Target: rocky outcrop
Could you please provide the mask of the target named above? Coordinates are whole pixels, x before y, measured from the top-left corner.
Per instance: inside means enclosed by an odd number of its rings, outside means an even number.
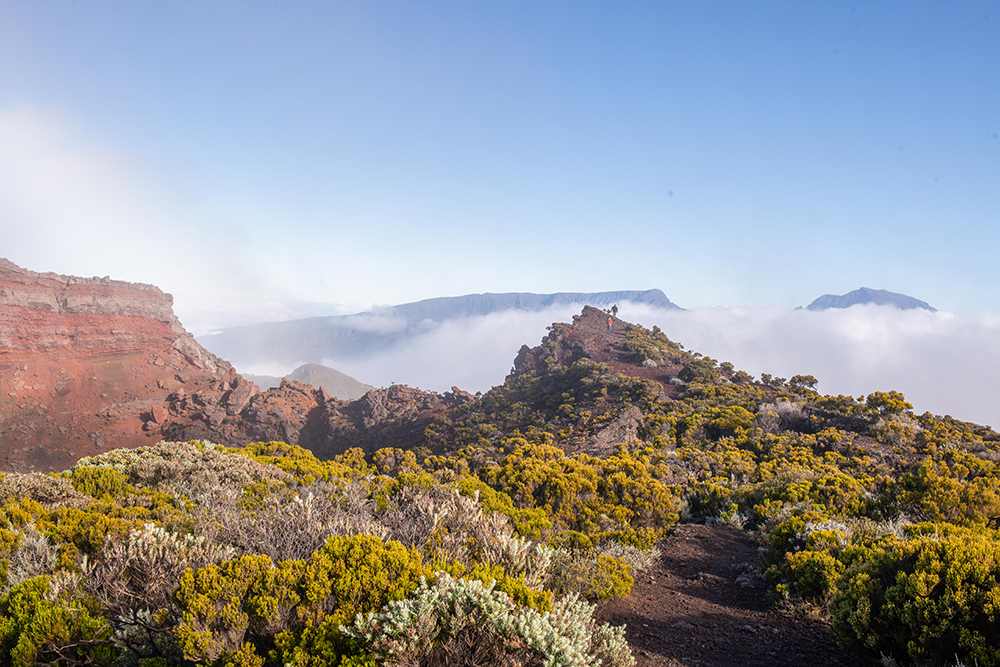
[[[223,396],[209,392],[201,392],[192,397],[179,393],[171,396],[169,425],[163,431],[173,440],[208,439],[222,444],[241,446],[253,441],[282,441],[302,446],[321,458],[330,458],[356,447],[370,453],[385,446],[407,449],[425,444],[425,429],[454,406],[476,398],[466,392],[441,395],[401,385],[373,390],[357,401],[344,401],[333,398],[323,389],[285,378],[279,387],[253,394],[238,414],[228,417],[223,408],[237,390]]]
[[[606,364],[617,372],[627,376],[651,380],[660,384],[665,396],[675,398],[683,392],[669,381],[683,368],[685,362],[681,358],[665,354],[656,365],[644,365],[635,361],[629,352],[625,333],[630,325],[606,312],[591,306],[585,306],[580,315],[574,316],[571,324],[554,323],[540,345],[533,348],[523,345],[514,361],[511,376],[530,371],[545,373],[546,365],[553,362],[568,366],[583,358],[587,358]],[[611,332],[607,331],[607,321],[610,316],[612,320]]]
[[[47,470],[67,468],[82,456],[110,447],[129,447],[155,442],[170,419],[167,396],[179,390],[225,394],[240,386],[232,366],[203,349],[184,328],[173,313],[172,297],[153,286],[102,278],[85,278],[29,271],[0,258],[0,470]],[[233,400],[246,402],[247,387]]]
[[[585,437],[581,443],[576,446],[576,451],[581,451],[593,456],[605,457],[613,453],[616,446],[620,444],[634,442],[639,436],[639,430],[645,421],[642,412],[637,406],[629,406],[617,415],[610,423]]]

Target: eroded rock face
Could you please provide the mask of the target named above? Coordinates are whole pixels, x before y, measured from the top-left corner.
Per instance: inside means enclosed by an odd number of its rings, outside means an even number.
[[[577,451],[584,452],[593,456],[605,457],[613,453],[618,444],[634,442],[638,437],[639,431],[644,422],[644,418],[640,409],[634,405],[623,410],[611,423],[587,437],[578,447]]]
[[[162,427],[170,421],[167,396],[181,388],[214,392],[225,374],[237,377],[229,364],[204,350],[182,326],[172,311],[172,297],[153,286],[100,278],[84,278],[29,271],[0,258],[0,470],[45,471],[67,468],[79,458],[106,448],[139,446],[157,441]]]
[[[407,449],[425,444],[424,430],[458,401],[469,400],[462,396],[440,395],[401,385],[374,390],[354,401],[343,401],[330,397],[324,389],[285,378],[279,387],[260,393],[254,392],[240,412],[227,418],[218,405],[208,402],[215,394],[201,393],[189,398],[183,393],[173,395],[170,410],[173,416],[164,432],[172,440],[208,439],[221,444],[241,446],[254,441],[283,441],[310,449],[318,458],[331,458],[355,446],[369,453],[384,447]],[[229,401],[239,388],[238,383],[226,398],[217,399],[222,405]],[[460,392],[473,400],[470,394]]]

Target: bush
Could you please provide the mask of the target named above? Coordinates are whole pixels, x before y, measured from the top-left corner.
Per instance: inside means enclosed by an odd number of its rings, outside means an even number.
[[[358,616],[352,627],[344,629],[380,664],[470,664],[588,667],[600,665],[630,667],[635,663],[624,638],[623,629],[595,625],[592,616],[593,608],[571,594],[557,600],[551,613],[542,614],[532,608],[516,606],[508,596],[477,580],[457,580],[441,572],[436,585],[424,584],[412,598],[389,604],[385,611]]]
[[[300,665],[315,664],[309,656],[320,650],[329,653],[314,658],[334,660],[340,650],[340,625],[351,622],[356,613],[377,610],[391,600],[399,600],[416,590],[421,577],[430,573],[421,565],[420,555],[396,542],[384,543],[376,537],[362,535],[348,538],[333,537],[308,559],[284,561],[276,565],[267,556],[246,556],[218,565],[185,572],[175,596],[181,615],[176,632],[186,659],[211,663],[234,655],[248,641],[265,645],[275,641],[281,663]]]
[[[8,656],[12,667],[27,667],[40,664],[66,665],[83,664],[110,665],[116,653],[108,640],[110,632],[91,604],[77,595],[74,585],[65,590],[58,578],[39,576],[24,582],[7,591],[0,599],[0,655]]]
[[[966,662],[974,662],[983,667],[1000,666],[1000,634],[997,629],[1000,618],[1000,543],[991,535],[966,533],[937,539],[924,537],[892,544],[875,552],[870,560],[847,572],[831,605],[835,627],[843,643],[851,648],[875,656],[882,654],[919,663],[950,660],[956,655]]]

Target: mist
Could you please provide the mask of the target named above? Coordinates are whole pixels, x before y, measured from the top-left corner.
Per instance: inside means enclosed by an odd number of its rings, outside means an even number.
[[[903,392],[918,413],[928,412],[995,426],[1000,425],[1000,407],[995,396],[1000,367],[1000,317],[990,314],[969,318],[949,313],[866,305],[815,312],[772,307],[744,308],[713,308],[684,311],[665,311],[634,304],[622,304],[620,318],[649,327],[657,325],[673,340],[691,350],[734,365],[758,378],[763,373],[786,378],[799,373],[816,376],[820,393],[860,396],[891,389]],[[444,322],[386,353],[365,360],[327,359],[322,362],[376,387],[399,382],[433,391],[447,391],[454,385],[469,391],[485,391],[503,382],[521,345],[537,346],[551,322],[568,322],[580,308],[570,307],[534,312],[510,311]]]

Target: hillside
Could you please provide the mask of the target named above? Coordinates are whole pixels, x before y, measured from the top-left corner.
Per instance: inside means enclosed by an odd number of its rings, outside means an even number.
[[[239,381],[230,364],[207,352],[185,331],[173,313],[171,296],[152,286],[99,278],[84,278],[28,271],[0,258],[0,469],[49,471],[67,467],[81,457],[112,448],[150,444],[166,417],[163,405],[173,392],[193,392]],[[253,391],[249,385],[238,399],[227,394],[227,401],[236,406]]]
[[[589,293],[567,293],[545,294],[523,293],[480,294],[437,298],[384,308],[354,315],[325,317],[234,327],[212,335],[200,336],[199,342],[214,353],[229,360],[238,366],[249,366],[262,363],[297,365],[304,362],[322,363],[328,359],[341,360],[374,355],[392,348],[426,331],[428,326],[460,318],[477,317],[510,310],[537,311],[559,305],[587,304],[608,307],[615,303],[634,302],[665,309],[679,309],[659,290]]]
[[[504,384],[476,397],[456,388],[442,395],[395,384],[346,402],[296,380],[248,397],[240,409],[225,409],[226,394],[244,386],[232,370],[191,395],[178,389],[166,398],[162,444],[103,452],[54,475],[10,474],[0,477],[0,577],[0,643],[27,664],[257,665],[492,664],[667,667],[878,663],[1000,666],[1000,636],[994,611],[1000,590],[1000,436],[990,428],[914,410],[902,393],[877,391],[861,398],[821,395],[814,376],[757,377],[685,348],[662,331],[633,325],[587,305],[570,323],[554,323],[539,345],[522,347]],[[35,618],[60,618],[57,624],[35,624]]]

